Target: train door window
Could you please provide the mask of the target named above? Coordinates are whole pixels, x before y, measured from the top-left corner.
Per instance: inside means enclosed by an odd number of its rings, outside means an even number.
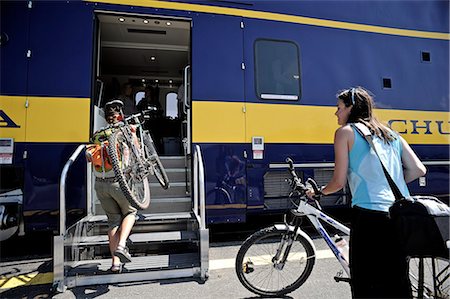
[[[300,82],[299,48],[294,42],[273,40],[257,40],[254,45],[255,59],[255,83],[257,95],[260,99],[275,100],[299,100],[301,95]]]
[[[173,119],[177,117],[178,117],[178,105],[177,94],[173,92],[171,92],[166,95],[166,117],[172,118]]]
[[[145,92],[143,91],[139,91],[141,92],[137,92],[135,96],[135,102],[136,106],[145,96]]]

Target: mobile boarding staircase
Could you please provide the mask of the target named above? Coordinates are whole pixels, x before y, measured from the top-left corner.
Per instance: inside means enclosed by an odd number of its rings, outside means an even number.
[[[72,226],[66,228],[66,178],[71,165],[80,155],[83,160],[85,145],[80,145],[67,162],[63,169],[60,181],[60,211],[59,234],[54,236],[53,272],[54,272],[53,286],[56,291],[63,292],[68,288],[82,286],[191,277],[204,281],[208,278],[209,256],[209,234],[205,224],[205,195],[203,162],[200,147],[196,146],[194,151],[193,196],[190,196],[190,176],[187,171],[190,163],[183,157],[160,157],[169,177],[171,186],[167,191],[160,188],[153,175],[150,182],[151,190],[151,200],[149,209],[138,212],[137,220],[130,235],[128,245],[132,259],[132,263],[127,263],[120,274],[115,274],[108,271],[111,265],[111,258],[109,253],[106,216],[102,214],[102,210],[92,197],[92,177],[89,163],[87,169],[87,215]]]

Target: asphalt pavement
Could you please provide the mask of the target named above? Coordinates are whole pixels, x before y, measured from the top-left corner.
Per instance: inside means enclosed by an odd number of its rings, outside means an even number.
[[[60,299],[79,298],[179,298],[187,299],[210,298],[260,298],[243,287],[236,276],[234,268],[234,260],[242,242],[256,227],[235,227],[227,231],[212,228],[209,256],[209,278],[205,283],[195,279],[175,279],[160,281],[146,281],[134,283],[125,283],[72,288],[62,293],[54,293],[51,282],[53,278],[51,248],[48,244],[47,237],[40,236],[41,246],[37,246],[34,250],[27,245],[10,243],[0,245],[0,298],[56,298]],[[346,282],[336,283],[334,277],[341,267],[323,240],[317,237],[313,232],[309,231],[317,250],[317,256],[315,265],[310,277],[301,287],[284,298],[308,298],[315,299],[330,298],[337,299],[351,298],[350,287]],[[36,244],[40,240],[31,240]],[[29,239],[26,243],[30,243]]]

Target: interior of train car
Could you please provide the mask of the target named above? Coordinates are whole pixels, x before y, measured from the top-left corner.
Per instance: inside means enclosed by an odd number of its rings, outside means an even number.
[[[98,33],[97,38],[97,53],[96,78],[101,87],[100,99],[95,99],[97,105],[101,107],[110,99],[119,98],[125,103],[124,110],[125,114],[136,113],[151,106],[157,108],[146,122],[145,126],[152,134],[159,156],[179,156],[183,154],[183,138],[186,138],[186,110],[184,103],[186,68],[190,63],[190,22],[179,19],[163,19],[159,17],[121,14],[97,14]]]

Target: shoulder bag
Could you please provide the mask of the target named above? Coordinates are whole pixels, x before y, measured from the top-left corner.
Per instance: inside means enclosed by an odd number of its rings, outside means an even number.
[[[411,257],[436,257],[449,258],[449,222],[450,208],[434,196],[416,196],[404,197],[395,183],[389,174],[378,154],[372,140],[372,135],[367,127],[361,123],[352,124],[358,133],[364,137],[379,159],[386,177],[395,197],[395,201],[389,210],[389,216],[391,219],[395,230],[405,254]]]

